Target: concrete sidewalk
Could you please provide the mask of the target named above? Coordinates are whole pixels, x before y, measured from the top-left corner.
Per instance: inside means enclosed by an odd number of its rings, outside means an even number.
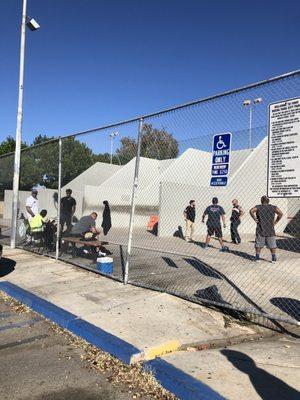
[[[193,399],[206,397],[191,397],[194,389],[189,392],[188,385],[197,386],[198,381],[202,385],[203,377],[195,372],[193,364],[212,365],[205,357],[210,354],[213,359],[215,350],[195,351],[183,351],[192,347],[206,347],[209,343],[216,342],[223,346],[246,339],[256,339],[260,336],[270,336],[272,332],[253,326],[244,326],[234,321],[230,321],[220,313],[169,295],[119,283],[65,263],[16,249],[12,250],[6,247],[4,253],[6,258],[12,260],[5,263],[6,267],[1,271],[0,288],[20,300],[26,299],[28,305],[45,316],[76,334],[85,335],[89,330],[91,342],[128,363],[157,359],[149,362],[149,366],[157,371],[157,376],[163,384],[181,398]],[[182,375],[177,379],[179,386],[174,389],[175,376],[178,372],[183,371],[186,378],[191,376],[191,380],[179,388]],[[214,365],[220,367],[225,361],[224,356],[219,356]],[[171,378],[174,386],[168,387],[169,373],[176,373]],[[237,377],[229,375],[225,378],[229,382]],[[207,388],[213,387],[209,379]],[[221,393],[220,387],[214,388]],[[249,380],[245,384],[252,386]],[[172,353],[163,358],[165,353]]]
[[[12,283],[38,296],[131,344],[139,350],[133,356],[131,361],[148,360],[167,351],[172,351],[197,344],[202,344],[208,341],[229,339],[235,337],[255,335],[259,332],[256,327],[246,327],[236,323],[226,324],[222,314],[212,310],[166,294],[123,284],[86,271],[62,262],[17,249],[13,250],[5,247],[5,256],[17,262],[15,270],[4,277],[5,281]]]
[[[185,351],[168,354],[149,363],[155,369],[157,377],[168,390],[166,372],[171,371],[171,366],[181,371],[208,386],[215,392],[224,398],[232,400],[300,400],[300,349],[299,340],[284,336],[278,336],[271,339],[258,340],[218,349],[191,352]],[[212,394],[208,399],[214,399]]]

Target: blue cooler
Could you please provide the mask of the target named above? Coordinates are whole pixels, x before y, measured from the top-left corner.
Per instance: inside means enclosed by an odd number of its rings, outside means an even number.
[[[112,274],[113,272],[113,259],[109,257],[100,257],[102,258],[97,258],[96,266],[96,270],[106,274]]]

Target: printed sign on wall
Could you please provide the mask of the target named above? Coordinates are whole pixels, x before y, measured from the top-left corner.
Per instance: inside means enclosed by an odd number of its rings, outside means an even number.
[[[268,145],[268,188],[267,192],[269,197],[300,197],[300,98],[296,98],[274,103],[269,105],[269,122]]]

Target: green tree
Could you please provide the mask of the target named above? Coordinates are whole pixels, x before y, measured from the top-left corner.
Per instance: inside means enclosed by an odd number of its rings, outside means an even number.
[[[90,167],[96,162],[95,156],[90,148],[85,144],[77,140],[73,137],[63,139],[62,146],[62,185],[65,185],[83,172]]]
[[[35,184],[42,184],[49,188],[58,188],[58,172],[59,142],[50,137],[40,135],[34,139],[33,143],[36,147],[29,147],[22,151],[21,158],[20,190],[30,190]],[[71,137],[62,139],[62,186],[64,186],[95,163],[94,156],[92,150],[75,138]],[[42,179],[46,176],[51,179],[46,180]]]
[[[0,143],[0,155],[2,155],[16,151],[15,150],[15,140],[11,135],[7,136],[5,140]],[[21,148],[23,148],[27,147],[26,143],[24,142],[21,143]]]
[[[176,158],[178,156],[179,150],[178,142],[171,133],[167,132],[166,128],[160,129],[156,129],[150,124],[144,124],[142,131],[141,154],[142,157],[152,158],[160,160]],[[129,137],[125,137],[121,139],[121,145],[119,149],[117,149],[116,154],[119,158],[122,164],[126,163],[135,157],[137,149],[137,143],[135,139]]]

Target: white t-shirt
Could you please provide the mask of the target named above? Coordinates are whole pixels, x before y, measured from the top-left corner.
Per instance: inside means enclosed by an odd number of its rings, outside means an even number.
[[[26,207],[30,207],[34,215],[37,215],[39,212],[39,206],[38,199],[37,199],[32,196],[31,196],[27,198],[26,203]],[[27,211],[27,217],[29,221],[33,218]]]

